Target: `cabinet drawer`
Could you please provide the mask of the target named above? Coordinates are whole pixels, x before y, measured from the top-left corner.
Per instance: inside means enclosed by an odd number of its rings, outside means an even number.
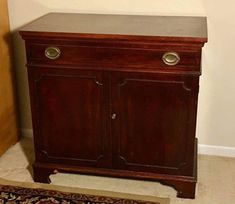
[[[200,58],[201,52],[196,50],[179,50],[179,47],[161,47],[157,49],[130,48],[122,47],[115,48],[115,47],[86,46],[72,45],[29,44],[28,44],[26,48],[27,48],[27,54],[28,62],[32,63],[39,64],[62,66],[75,66],[73,67],[81,66],[86,67],[86,66],[98,69],[116,69],[120,70],[126,69],[130,70],[131,69],[151,70],[174,71],[178,70],[187,71],[200,71]]]

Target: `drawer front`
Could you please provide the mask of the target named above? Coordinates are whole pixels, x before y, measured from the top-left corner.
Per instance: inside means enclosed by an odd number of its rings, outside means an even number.
[[[169,72],[180,70],[183,71],[200,71],[200,60],[201,54],[200,50],[179,50],[179,47],[161,47],[157,49],[130,48],[91,46],[67,45],[45,44],[29,44],[26,46],[27,50],[27,54],[28,62],[35,64],[56,65],[56,67],[60,66],[82,66],[86,67],[87,66],[98,69],[125,69],[132,70],[130,69],[153,70],[159,70]]]

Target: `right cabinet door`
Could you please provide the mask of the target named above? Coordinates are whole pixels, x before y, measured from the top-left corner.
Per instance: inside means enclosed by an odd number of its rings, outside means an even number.
[[[151,74],[117,73],[112,78],[112,112],[114,117],[112,117],[113,153],[113,164],[115,168],[125,170],[173,174],[193,175],[193,164],[195,145],[195,131],[198,89],[198,77],[177,75]]]

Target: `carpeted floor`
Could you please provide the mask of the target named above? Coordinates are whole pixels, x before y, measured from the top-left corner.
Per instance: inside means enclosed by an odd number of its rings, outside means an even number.
[[[11,181],[0,178],[0,204],[37,204],[93,204],[169,204],[170,201],[169,198],[160,198],[153,196],[149,196],[135,195],[124,193],[119,193],[108,191],[93,190],[87,189],[75,188],[60,186],[49,184],[45,184],[25,182],[19,182]]]
[[[216,157],[203,155],[199,155],[198,174],[198,181],[196,199],[194,200],[176,198],[176,193],[174,189],[160,184],[156,182],[142,181],[122,179],[90,176],[86,176],[69,174],[57,174],[51,176],[52,184],[64,186],[113,191],[126,193],[164,197],[169,197],[171,200],[171,204],[231,204],[235,203],[235,158]],[[33,182],[31,175],[31,169],[30,165],[33,160],[32,138],[24,138],[17,144],[6,152],[0,159],[0,178],[16,181],[20,181]]]

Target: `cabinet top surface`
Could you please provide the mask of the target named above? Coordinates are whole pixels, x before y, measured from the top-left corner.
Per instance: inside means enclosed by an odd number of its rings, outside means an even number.
[[[148,16],[126,15],[91,14],[82,14],[60,13],[50,13],[46,15],[39,18],[20,29],[22,35],[27,34],[31,32],[50,33],[61,33],[66,34],[70,33],[77,35],[87,35],[128,36],[163,37],[167,37],[186,38],[195,39],[195,41],[206,42],[207,40],[207,24],[206,17],[196,17],[174,16]]]

